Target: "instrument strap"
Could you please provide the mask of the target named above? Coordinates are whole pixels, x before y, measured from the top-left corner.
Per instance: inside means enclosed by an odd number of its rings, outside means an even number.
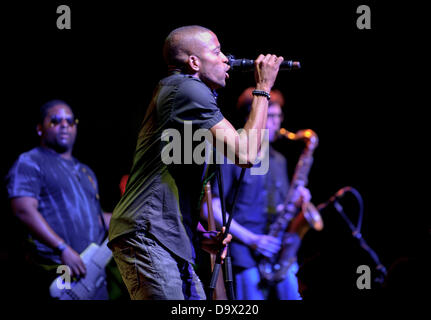
[[[108,235],[108,229],[104,220],[104,218],[102,210],[100,206],[100,201],[99,204],[100,209],[98,212],[99,216],[100,216],[104,232],[102,239],[99,242],[100,245]],[[97,186],[93,178],[87,171],[85,167],[82,167],[82,172],[86,175],[95,191],[96,191],[96,197],[98,201],[100,198],[97,188]]]

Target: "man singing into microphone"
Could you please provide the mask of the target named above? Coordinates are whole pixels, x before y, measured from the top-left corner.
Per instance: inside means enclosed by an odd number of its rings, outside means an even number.
[[[216,237],[204,231],[199,222],[200,205],[199,200],[203,180],[208,172],[206,164],[164,164],[161,151],[167,143],[161,135],[165,129],[176,129],[184,135],[184,121],[191,121],[193,130],[204,129],[211,131],[215,145],[222,145],[235,156],[235,163],[250,167],[256,159],[256,154],[243,147],[249,143],[250,132],[265,130],[269,93],[275,81],[282,58],[274,55],[259,55],[255,62],[255,74],[256,86],[249,118],[241,134],[223,117],[216,103],[215,90],[225,86],[229,67],[227,58],[221,51],[220,44],[214,32],[200,26],[185,26],[173,30],[165,40],[163,51],[165,60],[171,73],[159,82],[145,116],[138,139],[133,164],[124,195],[114,210],[109,232],[110,246],[132,299],[206,299],[203,287],[192,266],[195,256],[195,247],[199,242],[204,249],[215,252],[230,241],[230,234],[222,242],[220,234]],[[257,139],[257,151],[260,147],[260,139]]]

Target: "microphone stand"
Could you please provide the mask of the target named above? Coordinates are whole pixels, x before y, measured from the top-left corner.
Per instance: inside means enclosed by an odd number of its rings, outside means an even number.
[[[230,225],[232,220],[234,208],[239,189],[240,184],[244,176],[246,168],[242,168],[239,180],[237,186],[235,190],[232,206],[228,221],[226,223],[226,212],[224,199],[223,184],[223,180],[221,172],[220,165],[216,163],[216,175],[218,180],[219,188],[219,195],[221,204],[222,212],[222,220],[225,231],[223,235],[223,240],[229,232]],[[227,246],[227,254],[224,260],[225,269],[224,272],[226,293],[228,300],[235,300],[235,295],[233,283],[233,278],[232,265],[229,246]],[[212,300],[214,290],[216,286],[217,281],[221,267],[221,256],[225,248],[221,248],[217,254],[211,278],[209,286],[209,292],[207,300]]]
[[[375,281],[382,284],[387,273],[386,269],[382,263],[381,263],[379,258],[376,252],[370,247],[362,236],[359,228],[356,228],[348,218],[343,209],[342,205],[336,200],[334,202],[334,206],[344,220],[347,224],[352,232],[353,237],[357,238],[360,245],[370,256],[376,265],[376,270],[380,271],[380,275],[375,278]]]
[[[334,206],[337,211],[341,216],[348,226],[352,232],[353,237],[357,238],[360,245],[370,256],[376,265],[376,269],[380,272],[380,275],[375,278],[375,281],[382,284],[387,273],[386,269],[381,262],[376,252],[370,247],[362,236],[360,232],[362,222],[363,212],[363,203],[362,198],[359,192],[355,189],[351,187],[344,187],[333,196],[328,202],[333,202]],[[337,198],[342,196],[346,191],[353,193],[359,203],[360,209],[358,220],[358,225],[355,227],[353,223],[349,219],[345,213],[342,206],[338,201]],[[328,204],[329,203],[325,203],[322,209]]]

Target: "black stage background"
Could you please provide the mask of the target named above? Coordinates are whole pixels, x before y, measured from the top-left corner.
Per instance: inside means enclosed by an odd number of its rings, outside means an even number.
[[[80,121],[74,155],[92,168],[98,176],[102,203],[105,210],[112,211],[119,197],[118,181],[130,168],[139,125],[156,83],[165,73],[161,50],[164,39],[173,28],[183,25],[200,24],[213,30],[218,36],[224,53],[231,53],[238,57],[255,58],[260,53],[275,53],[302,62],[302,69],[294,72],[281,72],[275,86],[286,95],[287,105],[284,127],[292,131],[309,127],[318,134],[320,141],[309,178],[309,187],[316,205],[326,200],[343,186],[352,186],[359,191],[364,201],[363,236],[388,268],[404,256],[421,260],[429,254],[429,214],[420,207],[424,199],[420,187],[412,178],[423,176],[421,151],[427,146],[418,142],[421,132],[418,95],[420,88],[412,85],[417,78],[411,72],[421,66],[410,59],[418,52],[414,46],[416,32],[407,32],[404,17],[411,16],[418,9],[408,4],[385,6],[374,1],[355,2],[327,1],[315,3],[267,2],[261,4],[220,2],[214,3],[143,4],[121,1],[111,3],[66,1],[31,3],[20,2],[15,5],[1,5],[2,31],[2,162],[0,175],[4,177],[17,156],[39,142],[34,129],[38,107],[49,99],[64,99],[74,108]],[[326,226],[321,233],[310,231],[305,238],[300,254],[301,261],[322,252],[330,257],[322,268],[333,281],[357,281],[356,266],[367,263],[374,271],[372,262],[352,237],[347,226],[334,209],[330,207],[322,213]],[[220,106],[228,119],[240,91],[254,83],[252,74],[231,74],[227,87],[219,91]],[[371,7],[371,30],[359,30],[356,26],[356,9],[361,3]],[[71,30],[58,30],[56,9],[62,3],[71,7]],[[299,143],[284,143],[282,151],[287,154],[290,171],[294,169],[301,147]],[[13,265],[8,252],[9,226],[3,224],[2,258],[5,264]],[[356,223],[358,209],[354,198],[347,195],[343,201],[347,215]],[[401,283],[421,281],[421,274],[409,274]],[[344,278],[329,270],[344,265]],[[3,197],[2,207],[6,212],[7,204]]]

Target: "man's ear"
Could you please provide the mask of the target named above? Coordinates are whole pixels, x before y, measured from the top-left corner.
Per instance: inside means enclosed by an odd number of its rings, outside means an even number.
[[[36,127],[37,134],[40,136],[42,135],[42,128],[41,124],[38,124]]]
[[[188,57],[188,61],[187,62],[189,66],[194,72],[198,72],[200,69],[200,60],[197,56],[193,55],[192,55]]]

